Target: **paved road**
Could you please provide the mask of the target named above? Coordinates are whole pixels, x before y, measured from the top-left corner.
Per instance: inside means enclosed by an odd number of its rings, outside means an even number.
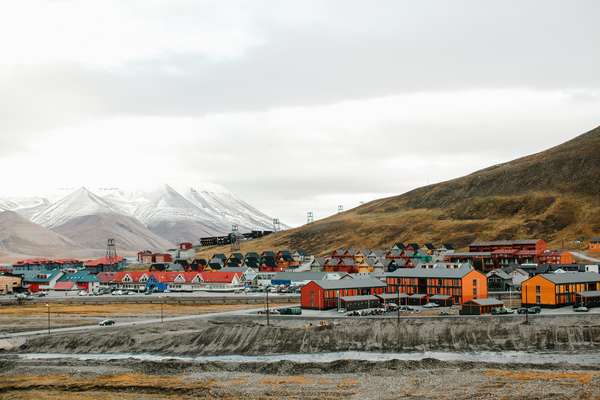
[[[580,258],[584,260],[589,261],[596,263],[600,263],[600,259],[594,258],[587,255],[583,253],[572,251],[570,251],[575,257]]]
[[[223,312],[203,314],[172,317],[165,317],[161,322],[161,318],[153,318],[149,319],[123,322],[118,322],[111,327],[105,327],[97,325],[89,325],[73,327],[51,329],[51,334],[70,333],[75,332],[92,331],[102,329],[110,329],[113,327],[122,327],[144,325],[155,324],[163,322],[168,322],[198,319],[205,319],[224,316],[239,315],[246,315],[254,313],[264,309],[264,307],[252,309],[236,310]],[[48,329],[43,330],[29,331],[12,333],[0,334],[0,339],[23,338],[48,334]]]

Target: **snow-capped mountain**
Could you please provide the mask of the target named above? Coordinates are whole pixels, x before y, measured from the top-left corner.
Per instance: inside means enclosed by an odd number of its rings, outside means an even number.
[[[104,199],[96,195],[84,187],[82,187],[65,197],[57,201],[31,217],[32,222],[36,223],[50,229],[64,224],[70,220],[78,217],[101,214],[126,214],[115,205]]]
[[[50,205],[50,201],[45,198],[39,197],[10,197],[6,198],[0,199],[0,210],[9,211],[13,211],[29,219],[34,215]]]
[[[237,197],[222,186],[211,184],[188,188],[183,192],[183,196],[199,208],[203,210],[208,214],[219,217],[230,225],[237,224],[241,230],[265,229],[270,230],[273,225],[272,223],[273,219]]]
[[[254,230],[272,230],[272,218],[248,204],[223,187],[215,184],[204,183],[191,187],[187,187],[177,190],[168,185],[163,185],[153,190],[137,191],[115,188],[102,188],[89,190],[82,187],[54,201],[47,200],[53,196],[29,198],[8,198],[0,199],[0,210],[8,210],[16,212],[35,223],[59,233],[84,247],[100,248],[107,237],[119,237],[121,242],[132,250],[136,250],[146,246],[153,249],[170,246],[174,243],[185,241],[197,242],[200,237],[226,234],[230,232],[234,223],[243,232]]]

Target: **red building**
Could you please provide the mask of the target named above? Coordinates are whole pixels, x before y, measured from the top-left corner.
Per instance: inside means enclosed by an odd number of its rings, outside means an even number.
[[[528,239],[524,240],[509,240],[487,241],[474,242],[469,247],[469,252],[498,252],[499,254],[504,251],[510,253],[517,251],[523,251],[535,255],[543,253],[547,248],[547,244],[544,240],[538,239]]]
[[[179,249],[182,250],[188,250],[192,248],[193,247],[192,243],[188,242],[184,242],[179,244]]]
[[[346,278],[337,280],[330,280],[312,281],[301,288],[301,304],[302,308],[324,310],[338,307],[342,297],[384,294],[387,284],[377,279],[371,278],[359,279]]]
[[[485,272],[511,265],[517,265],[533,263],[546,264],[570,264],[574,262],[572,255],[568,252],[547,249],[547,244],[544,240],[538,239],[531,239],[529,240],[507,240],[474,242],[469,247],[469,252],[461,252],[449,253],[445,255],[445,260],[451,262],[469,262],[477,269]]]

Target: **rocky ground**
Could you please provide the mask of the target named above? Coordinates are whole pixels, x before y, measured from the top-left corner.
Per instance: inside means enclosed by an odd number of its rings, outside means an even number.
[[[435,350],[450,351],[515,350],[538,351],[564,351],[600,349],[600,317],[592,315],[534,316],[527,325],[521,316],[507,317],[403,318],[399,325],[395,319],[337,319],[326,321],[323,326],[319,320],[299,318],[273,318],[270,326],[266,325],[264,317],[225,317],[203,320],[189,320],[144,326],[108,327],[83,333],[74,333],[32,337],[19,344],[17,349],[4,345],[5,351],[69,353],[148,353],[175,355],[213,355],[236,354],[255,355],[285,353],[307,353],[349,351],[389,352]]]
[[[600,398],[600,366],[503,364],[490,362],[445,362],[436,360],[371,362],[361,361],[310,362],[242,363],[195,362],[176,360],[152,362],[129,359],[116,361],[38,360],[29,361],[15,358],[12,354],[41,352],[64,353],[151,353],[167,355],[222,355],[229,354],[252,355],[349,351],[395,352],[437,350],[458,352],[492,350],[596,352],[600,349],[600,318],[591,315],[532,317],[527,325],[522,317],[403,318],[399,326],[395,319],[342,319],[323,321],[305,318],[273,318],[269,327],[263,317],[225,317],[132,327],[114,327],[88,332],[3,340],[0,344],[0,399],[86,399],[231,398],[260,399],[267,398],[362,399],[429,398],[452,399],[549,399]]]
[[[347,361],[301,364],[291,362],[238,364],[211,363],[195,364],[177,361],[153,363],[130,360],[100,363],[68,360],[36,361],[5,360],[1,362],[0,399],[36,399],[40,400],[59,399],[187,399],[198,398],[259,399],[291,398],[316,399],[394,399],[398,398],[417,399],[511,399],[515,398],[550,399],[598,398],[600,394],[600,370],[574,366],[566,369],[550,365],[536,366],[454,362],[441,362],[436,360],[375,362]]]

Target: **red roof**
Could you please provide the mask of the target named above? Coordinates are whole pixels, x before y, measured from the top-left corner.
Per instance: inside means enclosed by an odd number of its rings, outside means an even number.
[[[32,258],[30,259],[26,259],[17,261],[14,265],[25,265],[48,264],[65,264],[78,263],[81,261],[74,259],[54,259],[56,260],[45,258]]]
[[[175,280],[180,274],[184,279],[185,283],[190,283],[196,276],[201,275],[197,272],[186,272],[168,271],[163,272],[153,272],[152,274],[155,278],[157,280],[162,283],[170,283],[175,282]]]
[[[77,286],[75,282],[71,281],[60,281],[56,283],[53,289],[56,290],[70,290],[77,289]]]
[[[87,267],[93,267],[101,265],[111,265],[119,263],[123,261],[125,259],[121,256],[116,256],[111,259],[104,257],[92,260],[88,260],[83,264]]]
[[[142,277],[142,276],[146,275],[148,278],[151,274],[145,271],[119,271],[121,272],[116,272],[113,278],[114,282],[122,282],[125,277],[125,276],[129,276],[131,278],[131,282],[135,283],[139,282]]]
[[[239,278],[242,274],[238,272],[231,272],[213,271],[201,272],[202,279],[206,282],[213,283],[231,283],[236,276]]]
[[[116,272],[101,272],[96,275],[99,281],[99,282],[104,283],[114,282],[115,280]]]

